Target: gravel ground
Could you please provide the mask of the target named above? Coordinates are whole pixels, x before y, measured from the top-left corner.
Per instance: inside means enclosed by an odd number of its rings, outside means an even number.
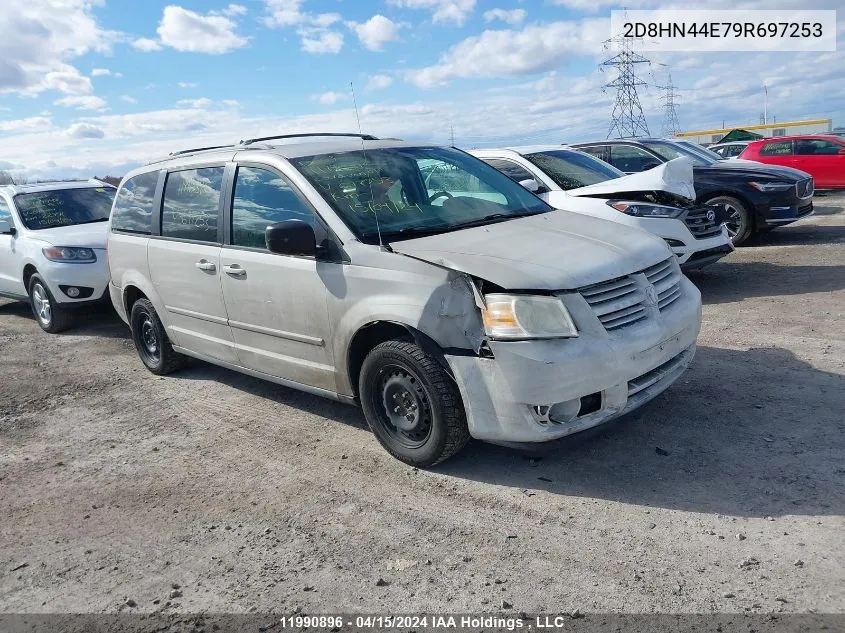
[[[0,612],[267,612],[318,611],[541,612],[845,612],[845,195],[817,196],[817,216],[771,233],[693,277],[706,302],[699,352],[689,372],[667,393],[617,424],[530,454],[479,443],[432,471],[417,471],[390,458],[371,436],[359,410],[199,363],[171,377],[157,378],[142,368],[123,324],[107,310],[89,316],[84,326],[61,336],[42,333],[23,304],[0,301]]]

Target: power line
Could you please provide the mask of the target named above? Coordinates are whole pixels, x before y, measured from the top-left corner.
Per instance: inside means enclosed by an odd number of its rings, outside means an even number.
[[[661,135],[665,137],[674,137],[681,129],[676,110],[676,101],[680,96],[672,82],[671,73],[667,71],[667,82],[665,86],[656,85],[662,91],[661,98],[663,101],[664,119],[661,131]]]
[[[637,92],[638,87],[647,85],[637,77],[636,68],[638,64],[651,64],[649,60],[633,50],[635,39],[617,36],[605,41],[605,48],[609,49],[615,44],[620,52],[600,64],[600,70],[607,68],[615,69],[617,77],[604,85],[603,90],[613,89],[617,96],[611,113],[611,122],[607,138],[633,138],[650,135]]]

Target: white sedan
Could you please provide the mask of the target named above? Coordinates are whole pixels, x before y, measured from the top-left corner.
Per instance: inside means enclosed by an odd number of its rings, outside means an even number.
[[[532,191],[553,207],[602,218],[643,229],[663,238],[675,254],[683,269],[697,269],[717,261],[733,250],[728,233],[713,207],[695,205],[692,164],[682,157],[641,173],[627,175],[602,161],[583,152],[558,145],[532,146],[473,150],[469,152],[502,172]]]

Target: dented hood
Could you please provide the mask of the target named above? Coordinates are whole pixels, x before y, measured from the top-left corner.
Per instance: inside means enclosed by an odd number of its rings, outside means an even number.
[[[567,211],[555,211],[488,225],[392,243],[391,247],[396,252],[475,276],[511,290],[557,290],[574,289],[641,270],[664,260],[671,254],[664,241],[646,232],[617,223]]]
[[[693,181],[693,164],[688,158],[680,157],[643,172],[628,175],[579,188],[568,190],[568,195],[598,197],[605,195],[610,198],[615,195],[633,192],[640,192],[663,191],[675,194],[694,201],[696,197]]]

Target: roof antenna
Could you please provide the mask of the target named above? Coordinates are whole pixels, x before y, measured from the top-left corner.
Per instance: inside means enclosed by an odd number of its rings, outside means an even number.
[[[350,89],[360,137],[361,137],[362,152],[365,162],[367,159],[365,145],[357,104],[355,96],[353,82],[350,80]],[[378,238],[378,241],[380,248],[384,248],[378,215],[377,206],[373,203],[372,208],[375,219]],[[373,190],[373,182],[371,178],[369,182],[371,200],[375,197]]]

